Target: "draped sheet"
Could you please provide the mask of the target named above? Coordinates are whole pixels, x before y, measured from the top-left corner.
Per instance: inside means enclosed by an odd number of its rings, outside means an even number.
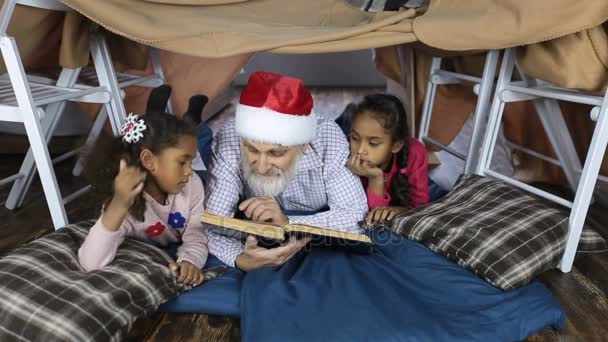
[[[564,325],[564,313],[549,291],[538,280],[517,290],[501,291],[460,266],[433,252],[424,246],[393,233],[371,233],[378,249],[374,255],[356,255],[324,249],[314,249],[307,253],[299,253],[279,269],[262,269],[249,272],[244,278],[241,293],[241,328],[243,341],[403,341],[518,341],[549,327],[561,329]]]

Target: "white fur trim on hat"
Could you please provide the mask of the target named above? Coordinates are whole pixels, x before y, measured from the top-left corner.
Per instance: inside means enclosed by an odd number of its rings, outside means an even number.
[[[278,144],[285,146],[291,146],[310,143],[315,138],[317,123],[317,117],[314,112],[304,116],[293,115],[277,112],[267,108],[263,108],[255,107],[239,104],[236,109],[236,116],[235,121],[236,131],[241,137],[263,143]]]

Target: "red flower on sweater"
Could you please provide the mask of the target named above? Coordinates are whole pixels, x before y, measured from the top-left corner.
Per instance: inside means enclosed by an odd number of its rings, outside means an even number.
[[[150,237],[160,236],[165,229],[165,227],[160,221],[155,224],[150,226],[146,229],[146,234]]]

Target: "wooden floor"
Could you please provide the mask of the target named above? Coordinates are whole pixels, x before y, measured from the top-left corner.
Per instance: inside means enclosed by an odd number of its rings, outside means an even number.
[[[563,307],[568,319],[565,332],[547,330],[529,338],[529,341],[608,341],[608,253],[577,255],[573,271],[565,275],[556,270],[548,271],[539,278],[552,292]],[[215,316],[184,314],[159,314],[137,321],[126,340],[131,341],[237,341],[241,338],[238,320]],[[10,187],[0,187],[0,256],[8,253],[16,247],[50,232],[52,224],[38,180],[27,196],[24,207],[15,211],[9,211],[3,205]],[[99,200],[92,194],[87,194],[66,206],[70,221],[74,222],[97,217],[99,212]],[[67,161],[57,166],[58,177],[63,193],[67,194],[83,185],[83,181],[70,175],[72,163]],[[0,179],[18,171],[22,155],[0,155]],[[608,233],[608,210],[595,206],[592,211],[592,218],[594,225]],[[222,116],[211,125],[215,128],[226,118]]]

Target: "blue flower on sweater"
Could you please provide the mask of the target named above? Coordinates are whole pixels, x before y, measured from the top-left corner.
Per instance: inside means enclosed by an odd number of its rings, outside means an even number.
[[[172,228],[177,229],[184,228],[186,220],[186,218],[182,216],[183,215],[179,212],[170,213],[168,220],[168,223]]]

